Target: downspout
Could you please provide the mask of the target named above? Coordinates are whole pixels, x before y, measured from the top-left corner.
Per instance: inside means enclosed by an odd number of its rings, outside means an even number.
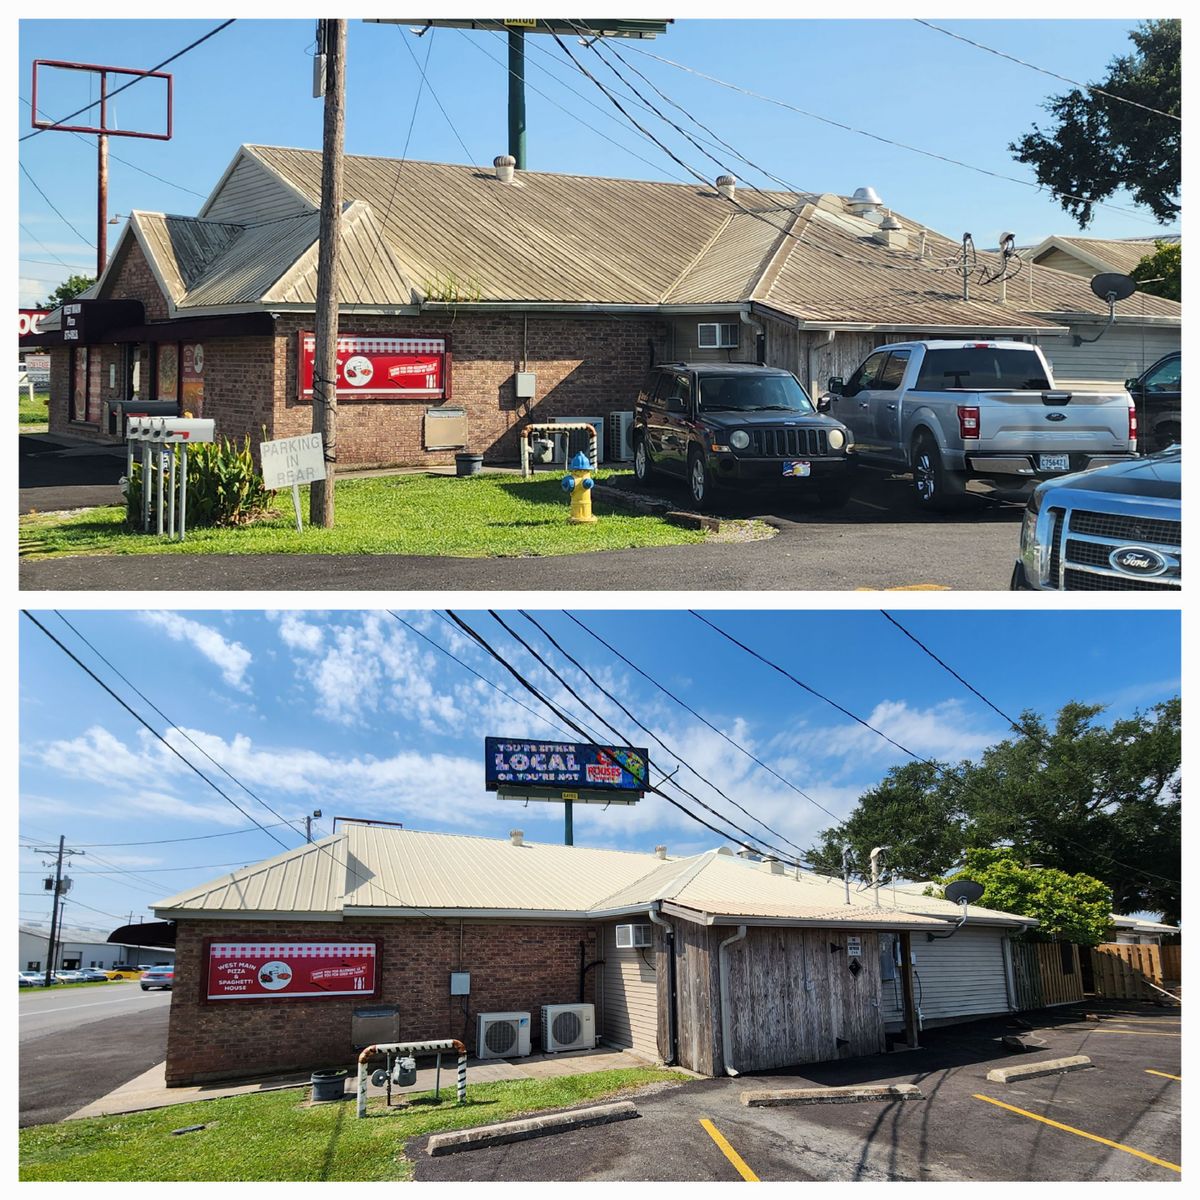
[[[579,943],[579,1003],[584,1003],[585,981],[587,972],[595,967],[604,965],[605,959],[599,958],[589,963],[586,962],[586,941],[582,939]]]
[[[819,351],[832,345],[836,335],[836,330],[830,329],[825,331],[824,339],[820,341],[815,341],[810,344],[808,352],[808,372],[811,394],[814,398],[823,391],[816,373],[814,357]]]
[[[747,934],[747,925],[739,925],[737,932],[719,944],[718,955],[719,993],[721,1009],[722,1054],[725,1071],[727,1075],[736,1077],[739,1073],[733,1066],[731,1060],[731,1043],[729,1027],[729,1005],[726,950],[730,946],[746,938]]]
[[[1002,937],[1002,957],[1004,972],[1007,1005],[1010,1012],[1018,1011],[1016,996],[1015,981],[1013,975],[1013,969],[1011,945],[1011,934],[1007,933]]]
[[[675,1065],[678,1061],[678,1040],[676,1011],[677,999],[675,946],[675,933],[673,925],[661,916],[659,910],[652,908],[647,911],[651,922],[665,930],[668,943],[668,1043],[669,1057],[664,1065]]]

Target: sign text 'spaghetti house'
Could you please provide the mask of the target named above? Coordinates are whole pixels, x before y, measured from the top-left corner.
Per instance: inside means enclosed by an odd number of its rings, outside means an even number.
[[[975,280],[965,301],[960,277],[948,266],[962,245],[884,207],[869,188],[853,196],[740,189],[725,177],[713,187],[348,156],[345,161],[339,318],[339,463],[349,466],[447,463],[459,449],[515,463],[520,428],[532,421],[602,418],[605,449],[628,455],[618,436],[650,364],[661,360],[762,361],[791,370],[816,394],[830,375],[848,375],[879,343],[923,337],[1011,337],[1038,341],[1072,379],[1127,379],[1180,342],[1180,305],[1148,295],[1119,307],[1115,326],[1098,344],[1073,348],[1073,333],[1092,335],[1107,320],[1107,308],[1078,276],[1048,268],[1029,268],[1008,282]],[[161,403],[216,420],[219,434],[259,442],[311,430],[311,342],[316,294],[321,158],[315,151],[243,145],[196,217],[134,211],[95,287],[42,322],[41,343],[53,347],[51,431],[105,439],[119,433],[121,406]],[[998,256],[980,253],[979,262],[998,277]]]
[[[395,1004],[401,1040],[459,1038],[474,1052],[479,1014],[529,1012],[534,1052],[541,1050],[539,1012],[543,1004],[594,1003],[599,1040],[712,1076],[883,1051],[889,1035],[916,1037],[916,988],[948,1018],[1012,1008],[1004,936],[1030,923],[1010,915],[972,909],[970,922],[990,922],[987,935],[952,980],[913,980],[913,947],[920,973],[926,933],[944,934],[959,914],[957,906],[932,898],[913,899],[917,913],[889,907],[853,891],[847,904],[841,881],[785,870],[779,862],[750,862],[723,849],[685,858],[524,842],[518,833],[507,841],[350,824],[339,833],[154,904],[157,916],[177,923],[177,953],[166,1072],[169,1085],[346,1063],[353,1059],[352,1022],[356,1008]],[[469,972],[468,992],[450,982]]]

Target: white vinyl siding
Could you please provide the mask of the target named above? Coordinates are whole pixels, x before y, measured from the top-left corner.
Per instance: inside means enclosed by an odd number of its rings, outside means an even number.
[[[968,925],[950,937],[929,942],[923,934],[914,933],[911,938],[914,957],[914,995],[925,1023],[960,1020],[1009,1010],[1003,950],[1004,930],[992,928],[971,929]],[[892,1027],[903,1024],[901,981],[897,970],[895,980],[882,980],[882,1007],[885,1024]],[[881,943],[886,944],[887,936],[881,936]]]
[[[261,164],[247,155],[243,155],[218,191],[207,204],[200,215],[209,220],[239,223],[254,223],[294,215],[313,210],[314,206],[306,203],[293,191]]]
[[[658,1060],[657,1031],[657,985],[654,948],[639,949],[617,949],[615,923],[605,925],[603,932],[603,952],[604,964],[602,968],[601,1040],[611,1045],[629,1049],[651,1060]]]
[[[1050,362],[1056,386],[1072,382],[1105,383],[1121,388],[1127,379],[1135,377],[1165,354],[1180,349],[1181,333],[1179,328],[1144,328],[1115,326],[1107,331],[1095,343],[1073,346],[1071,337],[1041,339],[1040,346]],[[1072,332],[1092,338],[1102,327],[1102,323],[1072,327]],[[1124,303],[1131,306],[1137,303],[1137,296]]]

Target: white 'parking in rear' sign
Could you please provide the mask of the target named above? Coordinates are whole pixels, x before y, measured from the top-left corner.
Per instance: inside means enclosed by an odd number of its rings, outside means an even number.
[[[320,434],[315,433],[295,437],[260,443],[263,481],[268,489],[278,489],[316,482],[326,478],[322,439]]]

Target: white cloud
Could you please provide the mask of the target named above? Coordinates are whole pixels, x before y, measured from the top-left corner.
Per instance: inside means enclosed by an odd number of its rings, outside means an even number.
[[[172,640],[189,643],[201,654],[220,669],[224,680],[229,686],[248,693],[250,688],[245,676],[254,656],[239,642],[228,640],[211,627],[177,613],[151,609],[139,614],[142,620],[163,630]]]
[[[304,620],[300,613],[288,609],[279,616],[279,634],[282,641],[291,648],[313,653],[321,649],[324,635],[321,627]]]

